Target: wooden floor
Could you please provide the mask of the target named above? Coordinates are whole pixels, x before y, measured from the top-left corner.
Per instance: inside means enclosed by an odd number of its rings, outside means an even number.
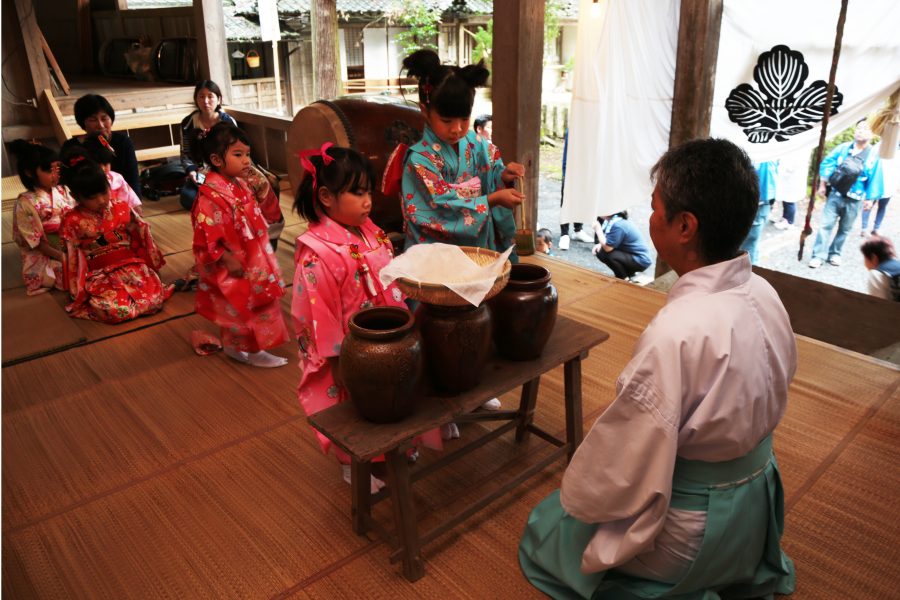
[[[291,367],[259,371],[217,356],[197,357],[188,342],[193,329],[215,330],[193,311],[192,294],[177,294],[161,314],[116,327],[60,318],[64,297],[24,298],[9,232],[10,213],[3,213],[2,526],[2,592],[7,598],[540,598],[517,569],[516,547],[530,509],[559,484],[563,465],[551,466],[527,485],[425,548],[426,576],[412,585],[401,577],[385,543],[351,533],[349,486],[341,481],[335,459],[322,455],[297,403],[296,344],[275,351],[291,359]],[[798,567],[796,599],[898,598],[900,565],[900,369],[808,338],[799,338],[799,370],[791,389],[790,406],[774,440],[787,496],[784,545]],[[583,364],[584,420],[588,428],[613,398],[616,377],[626,362],[637,337],[665,300],[664,294],[615,280],[545,257],[559,292],[561,313],[612,334]],[[416,501],[427,522],[458,507],[474,484],[501,485],[507,466],[536,459],[503,437],[450,469],[427,477],[416,485]],[[169,261],[163,277],[172,280],[190,265],[188,216],[172,201],[145,204],[149,222]],[[543,429],[563,432],[562,368],[541,381],[536,420]],[[288,282],[293,273],[290,242],[305,226],[291,216],[278,253]],[[389,503],[380,504],[375,516],[389,523]],[[462,428],[463,441],[478,432],[470,425]],[[420,461],[430,463],[437,454],[425,451]],[[514,393],[501,398],[507,406],[517,401]]]

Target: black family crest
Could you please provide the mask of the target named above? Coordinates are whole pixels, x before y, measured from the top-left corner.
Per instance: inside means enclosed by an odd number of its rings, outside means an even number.
[[[746,83],[740,84],[730,92],[725,104],[730,120],[740,126],[751,143],[766,143],[774,139],[780,142],[809,129],[824,118],[827,90],[827,83],[823,80],[817,80],[803,87],[810,71],[801,52],[792,50],[786,45],[778,45],[760,55],[753,76],[758,88]],[[844,98],[835,85],[830,114],[835,115]]]

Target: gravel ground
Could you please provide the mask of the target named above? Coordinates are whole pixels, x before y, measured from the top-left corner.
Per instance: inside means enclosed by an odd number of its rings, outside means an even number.
[[[807,267],[823,203],[819,202],[812,220],[814,232],[805,241],[803,261],[797,261],[800,236],[806,213],[806,206],[798,206],[795,222],[797,229],[786,231],[777,230],[770,222],[766,225],[760,243],[760,256],[759,265],[766,268],[864,293],[866,289],[865,281],[866,273],[859,247],[863,239],[860,235],[861,222],[858,218],[845,243],[842,254],[843,264],[839,268],[826,263],[817,269]],[[569,251],[558,250],[562,145],[560,141],[559,147],[541,146],[541,173],[539,189],[538,225],[549,229],[553,233],[554,241],[552,254],[556,257],[611,276],[612,272],[591,253],[592,244],[572,240]],[[630,218],[645,235],[654,261],[657,257],[647,234],[650,211],[650,203],[648,198],[646,202],[628,208]],[[900,208],[893,206],[896,199],[889,204],[880,233],[900,243]],[[773,214],[781,216],[781,205],[775,205]],[[645,273],[652,276],[654,267],[650,266]],[[874,211],[870,218],[870,228],[874,220]]]

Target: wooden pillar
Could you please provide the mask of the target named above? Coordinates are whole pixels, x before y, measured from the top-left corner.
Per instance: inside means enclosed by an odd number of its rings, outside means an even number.
[[[336,0],[313,0],[310,7],[312,38],[314,95],[316,99],[333,99],[341,94],[341,80],[339,68],[338,39],[338,30],[336,6]]]
[[[676,68],[670,128],[669,147],[673,147],[693,139],[704,138],[709,136],[717,57],[724,0],[681,0]],[[655,273],[657,277],[669,271],[670,267],[663,261],[657,260]]]
[[[494,28],[492,88],[493,140],[501,151],[504,162],[520,162],[526,168],[526,203],[529,226],[534,229],[537,219],[537,194],[538,190],[541,94],[541,80],[543,52],[544,0],[508,0],[494,3]]]
[[[77,29],[79,44],[79,49],[81,64],[81,71],[88,74],[94,70],[94,57],[92,37],[92,28],[90,0],[77,0],[76,8],[77,20]]]
[[[44,89],[51,89],[51,81],[49,69],[43,53],[42,42],[42,36],[38,25],[32,0],[15,0],[16,13],[25,47],[25,51],[31,77],[34,87],[33,98],[39,99]]]
[[[230,65],[231,61],[228,54],[224,23],[224,14],[222,4],[219,0],[193,0],[200,78],[215,81],[221,87],[223,104],[230,104],[232,100],[232,91]]]
[[[709,135],[719,39],[723,6],[723,0],[681,0],[678,46],[669,143],[670,148],[692,139],[703,138]]]

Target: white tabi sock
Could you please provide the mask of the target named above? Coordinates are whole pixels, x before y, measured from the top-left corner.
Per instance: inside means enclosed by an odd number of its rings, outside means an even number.
[[[288,363],[288,359],[271,354],[264,351],[260,351],[258,352],[248,354],[248,362],[253,366],[265,368],[274,368],[286,365]]]
[[[376,494],[387,485],[385,482],[379,479],[374,476],[370,476],[370,494]],[[351,484],[351,465],[341,464],[342,474],[343,479],[347,484]]]

